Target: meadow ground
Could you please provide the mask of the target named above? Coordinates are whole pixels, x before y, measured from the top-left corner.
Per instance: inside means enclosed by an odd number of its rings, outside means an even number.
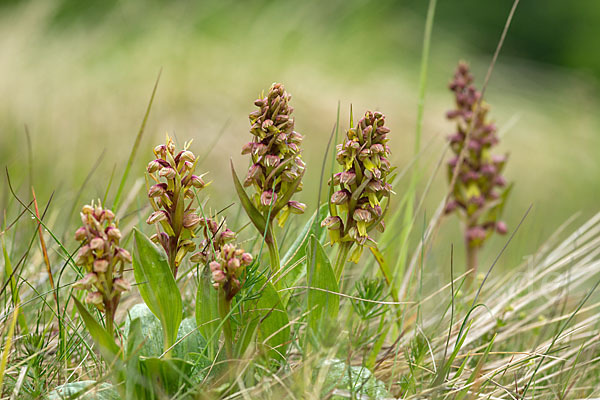
[[[123,3],[105,13],[70,17],[68,8],[59,13],[52,3],[32,2],[6,9],[0,15],[0,92],[0,158],[18,195],[29,204],[33,185],[41,212],[49,201],[44,223],[71,253],[78,248],[72,236],[79,223],[78,210],[92,199],[104,198],[110,181],[109,199],[115,195],[159,71],[160,82],[118,214],[122,218],[125,243],[132,248],[131,227],[142,226],[150,209],[146,202],[143,172],[156,144],[163,143],[166,131],[180,143],[193,139],[192,147],[200,160],[197,167],[213,183],[202,191],[213,209],[233,204],[229,225],[237,229],[246,224],[229,172],[230,156],[241,174],[248,160],[239,151],[248,140],[248,115],[253,109],[252,100],[277,80],[293,95],[297,130],[304,135],[303,158],[307,166],[303,188],[296,198],[308,205],[306,214],[291,221],[287,231],[281,231],[280,243],[285,250],[317,207],[320,182],[322,157],[340,105],[341,133],[347,129],[351,105],[356,119],[368,108],[385,112],[393,164],[409,171],[394,187],[390,213],[400,212],[413,172],[420,64],[424,16],[407,11],[399,13],[354,0],[342,8],[332,4],[279,2],[255,8],[232,2],[209,2],[195,6]],[[485,95],[502,140],[498,151],[511,154],[504,176],[516,185],[503,215],[512,234],[531,204],[532,209],[500,258],[480,298],[466,289],[451,303],[450,270],[451,248],[454,244],[454,278],[465,270],[462,233],[456,217],[444,218],[422,264],[418,263],[401,300],[414,302],[402,309],[405,327],[391,327],[375,367],[364,359],[391,395],[514,398],[529,381],[543,352],[558,352],[542,364],[536,390],[527,396],[568,397],[597,396],[598,295],[589,298],[577,316],[569,319],[598,278],[598,200],[600,196],[600,125],[598,87],[590,77],[564,69],[500,56]],[[434,26],[429,64],[416,198],[424,204],[414,213],[414,227],[405,245],[412,256],[447,189],[445,169],[437,170],[439,159],[448,158],[446,136],[455,130],[444,114],[454,103],[447,87],[458,59],[469,61],[480,87],[494,51],[475,53],[466,42]],[[67,358],[76,353],[86,361],[85,350],[61,352],[51,315],[54,307],[48,285],[45,261],[35,235],[37,223],[27,212],[12,229],[4,230],[22,211],[3,176],[0,187],[4,247],[2,331],[6,339],[14,304],[6,271],[8,262],[21,267],[17,275],[30,325],[40,321],[43,334],[53,338],[42,346]],[[7,360],[3,397],[9,398],[16,387],[34,398],[75,377],[94,379],[104,375],[84,362],[42,356],[34,369],[25,351],[26,335],[19,329],[13,353]],[[328,383],[310,389],[300,383],[306,367],[336,355],[337,348],[301,358],[304,346],[291,350],[281,387],[253,382],[249,397],[288,392],[320,398]],[[487,306],[474,311],[470,333],[453,364],[454,381],[438,382],[447,346],[461,339],[460,323],[445,342],[452,309],[455,323],[465,317],[475,298]],[[405,229],[400,216],[381,239],[389,261],[397,257],[401,243],[394,241]],[[345,287],[350,295],[357,276],[377,276],[378,266],[369,255],[348,273]],[[507,236],[493,236],[481,254],[481,270],[486,271],[507,242]],[[50,262],[57,274],[62,268],[64,254],[46,230]],[[373,348],[348,334],[342,342],[358,354],[344,361],[361,366],[362,349]],[[134,290],[126,299],[118,319],[124,321],[126,308],[142,300]],[[193,315],[194,295],[183,287],[189,317]],[[242,243],[254,243],[255,233],[248,227],[241,233]],[[341,315],[351,314],[351,301],[342,299]],[[553,237],[553,232],[574,215],[570,225]],[[18,375],[29,364],[20,385]],[[85,332],[79,321],[73,331]],[[583,224],[579,237],[570,235]],[[30,246],[27,258],[17,263]],[[78,321],[75,312],[68,319]]]

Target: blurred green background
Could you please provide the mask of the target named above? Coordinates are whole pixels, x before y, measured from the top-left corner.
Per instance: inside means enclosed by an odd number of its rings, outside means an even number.
[[[212,205],[235,202],[227,167],[231,156],[242,171],[245,161],[238,151],[249,138],[247,114],[253,110],[253,100],[274,81],[282,81],[293,95],[297,130],[306,135],[304,157],[309,168],[302,199],[314,210],[322,156],[340,104],[345,128],[351,103],[356,115],[371,107],[385,113],[392,132],[394,163],[402,169],[413,159],[419,68],[427,0],[385,1],[347,0],[323,1],[89,1],[67,0],[59,1],[2,1],[0,11],[0,158],[21,194],[27,198],[32,183],[42,204],[55,192],[49,223],[60,224],[93,166],[100,163],[82,191],[82,201],[103,196],[112,171],[120,179],[158,72],[163,69],[157,95],[136,162],[131,185],[152,156],[151,150],[169,131],[181,142],[194,138],[193,151],[207,156],[200,169],[210,172]],[[502,263],[514,263],[537,248],[566,218],[578,212],[583,220],[598,211],[600,195],[600,132],[599,102],[600,54],[600,2],[592,0],[574,2],[522,0],[485,96],[504,138],[498,150],[512,154],[506,176],[517,183],[505,216],[511,230],[531,203],[534,209]],[[433,33],[425,110],[421,192],[444,152],[445,136],[454,130],[443,116],[453,100],[446,87],[458,60],[470,61],[480,86],[513,1],[506,0],[439,0]],[[443,226],[435,259],[446,264],[450,242],[462,243],[453,217]],[[437,173],[422,210],[430,216],[446,190],[445,173]],[[2,177],[0,209],[10,208],[14,202]],[[497,237],[485,248],[489,256],[497,253],[506,239]],[[394,189],[400,194],[409,183],[404,180]]]

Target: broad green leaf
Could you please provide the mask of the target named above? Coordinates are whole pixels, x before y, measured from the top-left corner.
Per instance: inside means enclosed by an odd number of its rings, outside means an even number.
[[[231,170],[235,188],[241,203],[241,204],[251,221],[259,231],[261,234],[265,234],[266,224],[265,218],[261,214],[256,208],[248,197],[243,187],[238,178],[232,161],[230,159]]]
[[[111,333],[107,332],[94,318],[88,311],[85,306],[74,297],[72,297],[78,311],[82,318],[87,329],[98,347],[100,352],[107,362],[110,363],[114,361],[114,359],[120,355],[120,350]]]
[[[187,360],[195,359],[194,355],[199,354],[206,345],[206,341],[197,328],[196,322],[195,318],[191,317],[183,320],[178,331],[177,342],[173,350],[174,357]]]
[[[82,381],[66,383],[57,387],[45,397],[48,400],[60,400],[72,398],[82,400],[119,400],[120,398],[118,393],[111,384],[105,382],[98,384],[94,381],[89,380],[87,381]]]
[[[146,398],[147,380],[141,373],[139,365],[139,358],[147,351],[144,347],[148,342],[152,342],[152,337],[145,336],[142,328],[144,324],[142,317],[137,317],[130,320],[132,312],[129,313],[124,332],[126,339],[126,366],[125,389],[125,396],[126,400],[133,400]],[[156,323],[158,329],[162,331],[159,322],[146,306],[142,305],[143,307]],[[162,339],[162,334],[160,331],[158,335]],[[156,351],[160,351],[161,345]],[[132,308],[137,307],[141,305],[137,305]]]
[[[142,358],[140,361],[140,368],[142,375],[146,377],[148,382],[151,382],[152,387],[149,398],[163,399],[164,398],[170,398],[180,391],[181,386],[186,386],[191,383],[190,377],[190,373],[192,369],[192,364],[180,359],[174,358],[167,359],[153,358]]]
[[[258,326],[258,338],[259,344],[265,346],[265,351],[269,359],[279,361],[284,360],[290,336],[289,319],[278,293],[272,284],[269,281],[265,286],[256,304],[256,310],[258,310],[260,317],[260,322]]]
[[[220,320],[218,309],[218,292],[212,286],[210,269],[206,265],[202,270],[197,291],[195,315],[196,313],[196,323],[202,336],[208,340],[213,340],[209,345],[209,354],[212,359],[219,344],[218,342],[220,335]]]
[[[135,304],[129,311],[123,329],[123,333],[127,340],[127,347],[135,346],[137,356],[150,357],[157,357],[162,354],[164,346],[164,341],[161,323],[148,307],[145,303]],[[134,324],[138,320],[139,338],[136,335]]]
[[[337,359],[325,359],[319,363],[314,370],[313,375],[313,383],[318,380],[324,378],[321,391],[323,399],[335,389],[349,391],[355,395],[355,398],[366,398],[375,400],[382,399],[388,399],[392,397],[387,390],[383,382],[375,378],[371,371],[365,367],[361,366],[349,366],[341,360]]]
[[[244,353],[247,349],[250,344],[256,336],[258,324],[261,317],[254,315],[252,315],[250,319],[245,322],[240,335],[235,344],[235,353],[237,357],[241,359],[244,357]]]
[[[309,326],[312,331],[316,333],[330,325],[335,324],[339,309],[339,299],[338,295],[332,293],[339,293],[338,284],[330,262],[321,244],[314,235],[311,235],[307,246],[307,281],[309,288],[308,292]]]
[[[182,317],[182,299],[164,252],[152,243],[150,239],[134,227],[135,242],[133,262],[134,274],[141,295],[147,305],[160,321],[163,328],[164,344],[165,349],[171,347],[175,342]]]

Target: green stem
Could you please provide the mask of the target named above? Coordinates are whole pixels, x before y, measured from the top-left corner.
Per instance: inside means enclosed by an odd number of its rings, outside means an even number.
[[[334,270],[336,275],[337,282],[339,283],[341,279],[342,273],[346,263],[348,256],[348,254],[354,242],[342,242],[339,246],[334,266]]]
[[[279,273],[280,268],[281,264],[280,261],[280,257],[277,242],[275,237],[273,234],[272,226],[273,225],[269,224],[267,235],[265,239],[269,252],[270,262],[271,271],[273,276]],[[276,281],[277,279],[280,277],[276,277]]]
[[[227,300],[226,295],[223,290],[219,290],[219,297],[218,308],[220,316],[223,321],[223,330],[225,338],[225,342],[226,352],[229,359],[233,358],[233,337],[231,325],[229,315],[231,307],[231,302]]]
[[[109,333],[114,336],[114,324],[113,320],[114,316],[112,309],[110,307],[106,309],[105,319],[106,323],[106,328]]]
[[[468,273],[467,278],[467,287],[470,287],[477,273],[478,265],[478,257],[479,247],[470,245],[470,243],[466,240],[466,265]]]

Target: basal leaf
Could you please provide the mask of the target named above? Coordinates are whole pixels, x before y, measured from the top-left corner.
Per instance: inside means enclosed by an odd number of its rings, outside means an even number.
[[[145,398],[158,399],[163,399],[170,398],[180,391],[181,387],[189,385],[191,381],[189,376],[193,366],[192,364],[183,360],[175,358],[166,359],[156,358],[142,358],[140,361],[140,369],[142,373],[152,385],[150,396]]]
[[[205,339],[213,341],[208,344],[210,357],[213,357],[219,344],[220,333],[216,331],[220,330],[220,318],[218,310],[218,292],[212,286],[210,281],[212,276],[208,267],[203,267],[197,291],[195,315],[196,313],[196,323],[200,332]]]
[[[259,344],[265,347],[265,351],[269,359],[280,361],[284,360],[290,336],[289,318],[276,289],[269,281],[265,286],[256,304],[256,308],[259,312],[260,320],[258,327],[258,334]]]
[[[133,261],[134,275],[141,295],[147,305],[160,321],[163,329],[165,351],[175,343],[182,318],[182,299],[164,252],[152,243],[150,239],[134,227],[135,244]]]
[[[307,247],[307,281],[309,288],[308,294],[309,322],[309,327],[315,334],[335,323],[339,309],[339,299],[338,295],[332,293],[338,293],[338,284],[330,262],[321,244],[314,235],[311,235]]]
[[[112,363],[116,357],[122,355],[119,348],[111,334],[95,320],[95,318],[90,314],[85,306],[74,297],[73,300],[77,309],[83,320],[86,327],[107,363]]]
[[[86,400],[119,400],[120,398],[118,393],[111,384],[104,382],[99,384],[95,381],[87,380],[67,383],[57,387],[44,398],[47,400],[61,400],[75,398],[73,399]]]

